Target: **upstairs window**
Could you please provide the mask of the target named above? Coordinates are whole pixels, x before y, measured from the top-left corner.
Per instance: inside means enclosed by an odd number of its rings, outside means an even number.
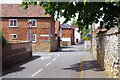
[[[31,27],[36,27],[36,19],[30,19],[27,21],[35,24]]]
[[[9,27],[17,27],[17,19],[9,19]]]

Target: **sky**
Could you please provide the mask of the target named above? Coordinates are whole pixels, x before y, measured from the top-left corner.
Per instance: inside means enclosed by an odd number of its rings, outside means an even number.
[[[21,4],[22,2],[22,0],[0,0],[0,4]],[[62,24],[64,22],[65,18],[63,17],[62,17],[59,19],[57,20],[61,22],[59,23]],[[73,20],[72,18],[71,21],[68,21],[67,24],[71,25],[71,24]],[[77,18],[76,16],[75,21]],[[56,15],[55,16],[56,18]]]

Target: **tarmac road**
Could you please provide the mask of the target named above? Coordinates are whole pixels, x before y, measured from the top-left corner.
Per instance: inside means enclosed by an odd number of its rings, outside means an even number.
[[[62,47],[61,51],[57,52],[34,52],[33,55],[37,57],[37,59],[30,61],[16,68],[12,71],[11,70],[8,74],[4,75],[3,74],[3,78],[79,78],[81,76],[80,71],[80,61],[83,54],[87,54],[90,52],[87,52],[83,51],[83,46],[81,45],[71,45],[73,46],[63,47]]]

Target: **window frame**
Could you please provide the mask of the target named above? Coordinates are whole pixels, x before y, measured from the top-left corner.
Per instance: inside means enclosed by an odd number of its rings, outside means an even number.
[[[9,27],[17,27],[18,23],[17,19],[9,19]],[[14,20],[16,20],[16,26],[14,26],[10,26],[10,21],[13,20],[13,25],[14,25]]]
[[[28,23],[29,21],[30,20],[35,20],[36,23],[34,24],[36,25],[31,27],[37,27],[37,20],[36,19],[28,19]],[[29,26],[28,25],[28,27],[29,27]]]
[[[17,34],[16,34],[9,34],[12,35],[12,38],[13,40],[17,39]],[[16,38],[13,37],[15,35],[16,35]]]

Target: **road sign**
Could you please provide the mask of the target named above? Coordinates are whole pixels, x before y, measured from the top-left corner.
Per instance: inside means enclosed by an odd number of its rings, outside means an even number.
[[[86,34],[86,37],[91,37],[91,35],[90,34]]]
[[[34,35],[32,34],[28,34],[28,41],[31,41],[29,42],[33,41],[34,37]]]
[[[29,27],[29,29],[32,29],[32,26],[35,24],[32,22],[28,22],[27,24]]]

